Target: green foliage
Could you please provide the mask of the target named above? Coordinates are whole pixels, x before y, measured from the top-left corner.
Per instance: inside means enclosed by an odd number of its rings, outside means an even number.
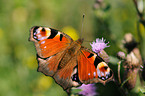
[[[82,91],[81,89],[74,89],[72,88],[71,90],[71,94],[76,94]]]
[[[101,38],[103,37],[110,42],[110,47],[105,50],[110,55],[112,55],[112,63],[117,62],[115,57],[117,52],[121,50],[121,46],[122,42],[121,41],[125,33],[129,32],[133,34],[138,41],[139,41],[137,30],[137,13],[133,4],[131,0],[130,1],[122,0],[104,0],[104,7],[93,10],[93,7],[95,3],[94,0],[0,0],[0,42],[1,40],[0,47],[0,96],[67,96],[66,92],[58,85],[54,81],[52,78],[44,76],[42,73],[38,73],[37,70],[36,51],[33,43],[28,41],[29,36],[30,34],[29,29],[35,25],[46,26],[61,30],[66,26],[70,26],[76,30],[80,34],[82,23],[82,15],[85,14],[85,18],[83,32],[82,37],[87,41],[93,41],[97,37]],[[144,44],[141,48],[144,56],[145,51],[143,49],[144,45],[145,47],[145,38],[140,44]],[[111,64],[112,68],[115,69],[115,73],[117,73],[116,68],[117,64]],[[144,26],[141,30],[142,34],[142,37],[145,37]],[[85,41],[83,45],[90,48],[89,43]],[[144,93],[144,89],[140,89],[138,92]],[[112,88],[109,87],[105,87],[109,90]],[[97,89],[101,90],[102,86]],[[115,89],[114,84],[113,89]],[[118,94],[114,92],[115,95]]]

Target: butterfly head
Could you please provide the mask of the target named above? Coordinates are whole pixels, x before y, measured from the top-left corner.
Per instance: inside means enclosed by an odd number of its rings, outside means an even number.
[[[85,39],[81,38],[76,41],[78,44],[82,44],[84,40]]]

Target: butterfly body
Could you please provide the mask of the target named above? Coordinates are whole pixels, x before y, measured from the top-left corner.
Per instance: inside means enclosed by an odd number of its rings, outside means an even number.
[[[81,45],[83,43],[83,39],[79,39],[75,41],[70,38],[72,37],[70,37],[64,33],[60,32],[57,30],[49,28],[36,26],[34,27],[32,27],[30,31],[30,41],[33,41],[35,45],[37,52],[38,67],[38,71],[44,73],[45,75],[52,76],[58,84],[59,84],[65,89],[67,89],[73,86],[78,86],[84,83],[84,84],[101,82],[101,83],[105,84],[105,82],[112,79],[113,75],[111,70],[102,58],[100,57],[94,52],[86,48]]]

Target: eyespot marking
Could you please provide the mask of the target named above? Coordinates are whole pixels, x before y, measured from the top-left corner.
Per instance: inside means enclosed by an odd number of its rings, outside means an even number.
[[[104,69],[107,70],[108,66],[104,66]]]
[[[33,37],[34,39],[39,41],[42,40],[46,39],[50,36],[51,32],[50,34],[50,29],[49,28],[39,27],[37,26],[33,28]]]
[[[45,32],[45,28],[42,28],[42,31]]]

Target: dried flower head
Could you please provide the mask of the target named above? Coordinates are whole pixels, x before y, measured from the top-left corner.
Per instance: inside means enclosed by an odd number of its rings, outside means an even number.
[[[102,36],[102,39],[97,38],[96,41],[97,42],[92,42],[92,44],[90,42],[91,47],[92,46],[92,50],[97,53],[98,53],[104,49],[105,48],[110,46],[106,44],[110,43],[108,42],[109,43],[105,43],[105,41]]]
[[[121,51],[120,50],[117,54],[117,58],[121,60],[124,60],[125,58],[125,53]]]

